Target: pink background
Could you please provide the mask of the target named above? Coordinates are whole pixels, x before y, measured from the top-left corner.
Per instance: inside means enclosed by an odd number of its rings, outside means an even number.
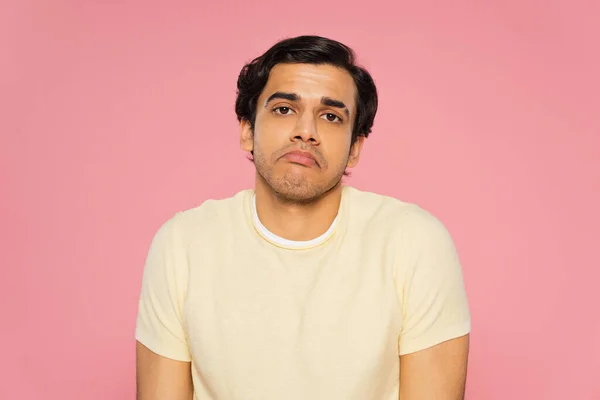
[[[233,108],[237,75],[244,62],[261,53],[280,38],[308,33],[329,36],[351,45],[375,77],[380,92],[381,108],[360,164],[346,183],[420,204],[440,218],[452,232],[461,256],[474,319],[467,399],[506,400],[600,399],[600,267],[598,256],[600,229],[600,72],[598,6],[570,1],[417,1],[403,2],[301,1],[214,2],[202,1],[58,1],[12,0],[0,5],[0,101],[1,255],[0,399],[134,399],[134,326],[143,263],[152,236],[165,219],[208,198],[228,196],[253,184],[253,168],[238,147],[238,131]]]

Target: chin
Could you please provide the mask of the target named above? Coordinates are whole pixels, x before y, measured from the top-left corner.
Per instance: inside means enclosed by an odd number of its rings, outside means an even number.
[[[307,168],[294,166],[291,170],[287,164],[283,169],[281,165],[277,165],[273,168],[266,168],[260,163],[255,163],[258,176],[260,176],[262,183],[268,187],[282,201],[292,203],[304,204],[313,202],[321,198],[333,189],[338,186],[343,176],[343,169],[340,173],[333,176],[325,176],[324,171]]]
[[[318,195],[313,195],[305,193],[285,192],[286,193],[277,192],[277,198],[283,203],[302,205],[310,204],[315,202],[322,197]]]
[[[280,179],[276,179],[271,182],[268,182],[272,189],[282,201],[293,203],[305,204],[313,202],[321,198],[337,186],[337,181],[328,183],[329,182],[315,182],[305,178],[299,180],[297,175],[291,179],[287,176]]]
[[[294,202],[311,202],[320,196],[320,190],[319,190],[311,185],[301,184],[295,184],[291,182],[277,182],[270,186],[278,196],[278,197],[285,201]]]

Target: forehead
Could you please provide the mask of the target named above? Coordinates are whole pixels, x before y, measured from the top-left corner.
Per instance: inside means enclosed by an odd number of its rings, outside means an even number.
[[[310,101],[315,100],[319,101],[323,97],[329,97],[344,102],[350,109],[354,109],[357,89],[353,79],[349,72],[341,68],[329,65],[295,64],[279,64],[272,68],[266,85],[261,96],[263,100],[268,98],[272,94],[277,91],[295,93],[305,100]]]

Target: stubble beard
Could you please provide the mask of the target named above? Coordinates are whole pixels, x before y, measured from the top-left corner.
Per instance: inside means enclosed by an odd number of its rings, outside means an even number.
[[[256,171],[260,179],[269,186],[278,199],[283,203],[299,205],[305,205],[315,203],[340,185],[344,174],[346,162],[336,173],[330,180],[318,183],[312,182],[306,178],[303,174],[293,173],[288,173],[282,176],[273,176],[273,169],[261,152],[255,148],[253,156]]]

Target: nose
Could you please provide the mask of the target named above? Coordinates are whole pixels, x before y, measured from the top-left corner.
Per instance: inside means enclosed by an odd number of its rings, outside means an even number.
[[[320,143],[320,139],[318,134],[317,125],[314,117],[308,113],[303,113],[297,120],[293,131],[289,138],[292,142],[299,141],[306,142],[311,144],[316,145]]]

